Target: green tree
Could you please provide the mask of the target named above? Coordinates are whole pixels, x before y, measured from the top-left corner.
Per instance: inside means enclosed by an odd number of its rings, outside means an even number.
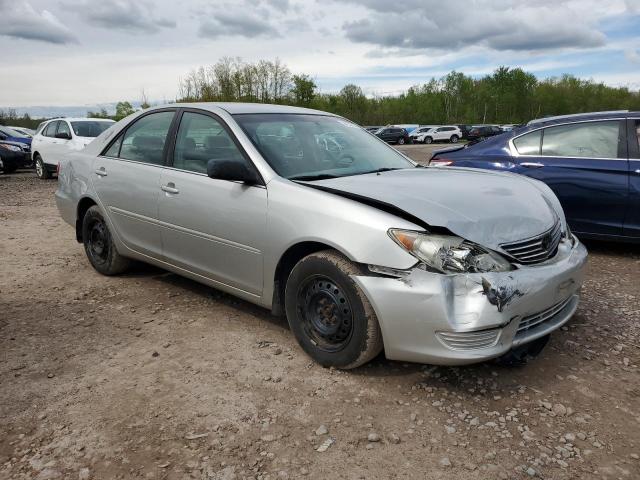
[[[305,74],[300,75],[295,75],[292,77],[293,87],[291,91],[292,99],[295,105],[306,107],[310,106],[316,94],[317,85],[315,83],[312,78]]]
[[[135,110],[131,104],[131,103],[127,101],[118,102],[116,106],[115,120],[120,120],[133,113],[135,113]]]

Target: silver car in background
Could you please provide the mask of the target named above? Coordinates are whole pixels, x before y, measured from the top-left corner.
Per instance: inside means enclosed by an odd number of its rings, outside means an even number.
[[[587,251],[569,231],[559,201],[545,184],[523,176],[460,168],[423,168],[348,120],[325,112],[282,106],[233,103],[174,104],[145,110],[116,123],[82,151],[69,153],[59,166],[58,208],[63,218],[75,228],[77,241],[83,242],[89,260],[97,271],[108,276],[125,271],[131,259],[148,262],[284,314],[301,347],[319,364],[341,368],[358,367],[383,351],[389,359],[451,365],[477,362],[499,357],[507,363],[522,363],[542,349],[550,333],[568,321],[576,310]]]

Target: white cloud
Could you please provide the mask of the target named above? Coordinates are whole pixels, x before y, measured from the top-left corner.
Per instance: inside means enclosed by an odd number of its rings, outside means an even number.
[[[55,44],[60,44],[77,43],[78,39],[54,14],[47,10],[36,11],[29,2],[22,0],[0,0],[0,36],[5,36],[25,40],[33,40]]]

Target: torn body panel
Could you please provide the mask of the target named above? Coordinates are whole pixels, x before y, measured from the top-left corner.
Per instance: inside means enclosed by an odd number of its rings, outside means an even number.
[[[473,363],[497,357],[514,347],[534,340],[558,328],[572,316],[577,307],[579,290],[582,284],[587,255],[586,249],[580,243],[562,242],[553,260],[533,267],[524,267],[508,272],[499,272],[446,275],[415,268],[404,278],[360,276],[354,278],[371,301],[378,317],[383,334],[386,356],[390,359],[447,365]],[[541,315],[546,310],[553,314],[532,328],[517,332],[521,321]],[[473,333],[466,341],[463,335],[451,340],[451,333]],[[496,335],[489,335],[493,329]]]

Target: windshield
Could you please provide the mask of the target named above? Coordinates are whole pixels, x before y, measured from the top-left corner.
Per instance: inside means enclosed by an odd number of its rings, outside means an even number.
[[[8,127],[0,127],[0,132],[7,136],[15,138],[29,138],[29,136],[23,133]]]
[[[316,178],[329,178],[362,174],[381,170],[409,168],[413,168],[414,164],[396,151],[371,135],[360,127],[346,120],[329,116],[298,114],[237,114],[234,118],[270,165],[279,175],[286,178],[312,180]]]
[[[104,121],[76,121],[71,123],[72,127],[76,136],[83,137],[96,137],[99,135],[105,130],[114,124],[114,122]]]

